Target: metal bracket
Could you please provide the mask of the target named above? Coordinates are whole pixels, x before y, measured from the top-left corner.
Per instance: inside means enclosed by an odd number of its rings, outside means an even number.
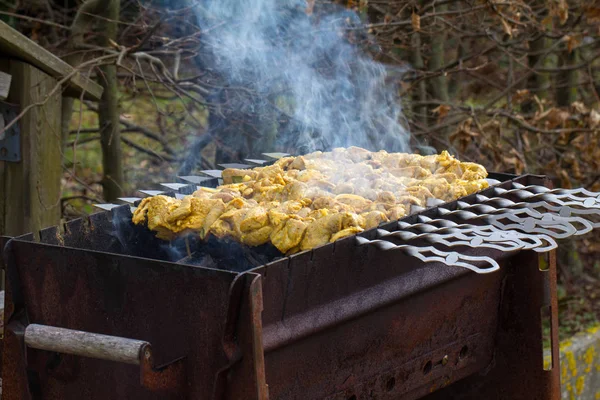
[[[18,122],[14,124],[8,129],[4,130],[5,126],[16,118],[18,114],[18,110],[15,106],[11,106],[5,103],[0,103],[0,161],[17,162],[21,161],[20,132],[20,127]]]

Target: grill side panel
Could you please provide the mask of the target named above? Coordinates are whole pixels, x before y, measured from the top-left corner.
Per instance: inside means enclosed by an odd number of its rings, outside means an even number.
[[[436,264],[422,264],[400,252],[384,253],[371,248],[355,248],[349,240],[315,250],[313,254],[295,262],[293,256],[287,266],[279,265],[271,271],[268,265],[263,271],[265,310],[263,315],[266,374],[271,399],[336,399],[365,398],[413,399],[484,368],[492,359],[503,276],[502,272],[485,275],[469,273],[462,269]],[[467,352],[460,356],[464,346]]]
[[[540,271],[538,267],[538,255],[531,253],[520,253],[505,266],[506,272],[499,321],[495,343],[494,361],[485,374],[471,376],[425,398],[427,400],[455,399],[460,400],[490,399],[495,400],[513,399],[518,400],[561,400],[558,327],[558,302],[556,288],[556,268],[555,251],[549,253],[548,270]],[[551,316],[551,344],[552,370],[545,370],[541,367],[543,358],[541,327],[541,307],[550,306]]]
[[[238,308],[242,301],[234,283],[236,274],[116,255],[13,240],[6,250],[10,290],[5,318],[11,335],[16,327],[34,323],[147,341],[152,344],[155,366],[167,364],[181,357],[185,357],[187,385],[184,389],[188,398],[206,398],[207,393],[214,393],[217,371],[226,370],[237,350],[234,345],[228,345],[239,314]],[[21,375],[19,380],[5,375],[5,395],[9,398],[25,398],[22,391],[29,391],[34,398],[37,391],[47,399],[71,399],[78,398],[101,399],[115,398],[138,399],[184,399],[181,392],[169,393],[146,390],[140,384],[140,370],[137,366],[29,349],[22,355],[18,338],[5,342],[3,366],[10,366],[26,362],[27,376]],[[5,373],[22,374],[26,365],[21,364],[19,368]],[[228,326],[228,313],[232,318],[232,326]]]

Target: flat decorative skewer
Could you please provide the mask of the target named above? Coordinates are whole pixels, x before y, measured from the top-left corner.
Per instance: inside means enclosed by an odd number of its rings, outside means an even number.
[[[214,177],[200,176],[178,176],[178,178],[187,182],[198,185],[208,181],[214,180],[215,178]]]
[[[222,164],[218,164],[218,166],[223,168],[224,169],[232,168],[235,169],[247,169],[252,168],[252,166],[247,164],[235,163],[226,163]]]
[[[107,211],[109,211],[114,208],[120,206],[117,204],[107,203],[103,203],[101,204],[93,204],[94,207]]]
[[[169,189],[177,191],[184,187],[188,186],[190,184],[180,183],[161,183],[160,185],[165,187]]]
[[[199,172],[213,178],[221,178],[222,176],[222,171],[220,170],[202,170]]]
[[[117,199],[128,204],[133,204],[138,201],[142,199],[143,198],[137,197],[121,197]]]
[[[244,161],[260,166],[261,166],[269,162],[270,161],[259,159],[245,159]]]
[[[164,192],[166,191],[155,190],[139,190],[137,191],[148,196],[155,196],[166,193]]]
[[[278,152],[275,152],[271,153],[262,153],[262,155],[264,155],[270,158],[275,159],[279,159],[281,158],[290,156],[290,154],[286,153]]]

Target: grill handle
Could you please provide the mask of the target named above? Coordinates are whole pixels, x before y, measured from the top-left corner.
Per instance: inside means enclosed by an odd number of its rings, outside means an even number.
[[[29,324],[25,331],[25,343],[28,347],[48,351],[131,364],[140,365],[143,357],[151,357],[151,347],[149,343],[144,341],[62,328],[35,324]]]
[[[159,368],[154,367],[152,347],[149,342],[138,340],[50,326],[35,324],[29,324],[26,328],[24,334],[25,345],[30,348],[78,356],[112,361],[140,366],[140,382],[143,387],[155,391],[172,391],[180,393],[185,387],[185,369],[184,364],[185,358],[180,358]]]

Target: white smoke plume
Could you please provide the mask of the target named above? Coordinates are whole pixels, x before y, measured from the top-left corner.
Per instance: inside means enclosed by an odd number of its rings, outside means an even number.
[[[351,25],[356,32],[362,32],[360,19],[355,13],[340,6],[328,5],[327,10],[313,14],[307,13],[307,3],[303,0],[200,0],[194,7],[197,20],[203,31],[202,40],[204,47],[198,61],[203,67],[218,74],[226,83],[228,88],[240,87],[252,91],[252,96],[236,102],[232,100],[228,105],[242,112],[255,115],[261,128],[267,126],[276,132],[259,132],[271,150],[295,148],[296,154],[319,150],[329,150],[335,147],[359,146],[372,150],[409,151],[409,135],[403,126],[402,112],[394,79],[390,79],[390,68],[373,60],[361,47],[350,42],[344,34]],[[280,114],[289,117],[294,124],[280,124]],[[258,142],[250,151],[263,150]],[[215,136],[219,136],[218,127],[211,127]]]

